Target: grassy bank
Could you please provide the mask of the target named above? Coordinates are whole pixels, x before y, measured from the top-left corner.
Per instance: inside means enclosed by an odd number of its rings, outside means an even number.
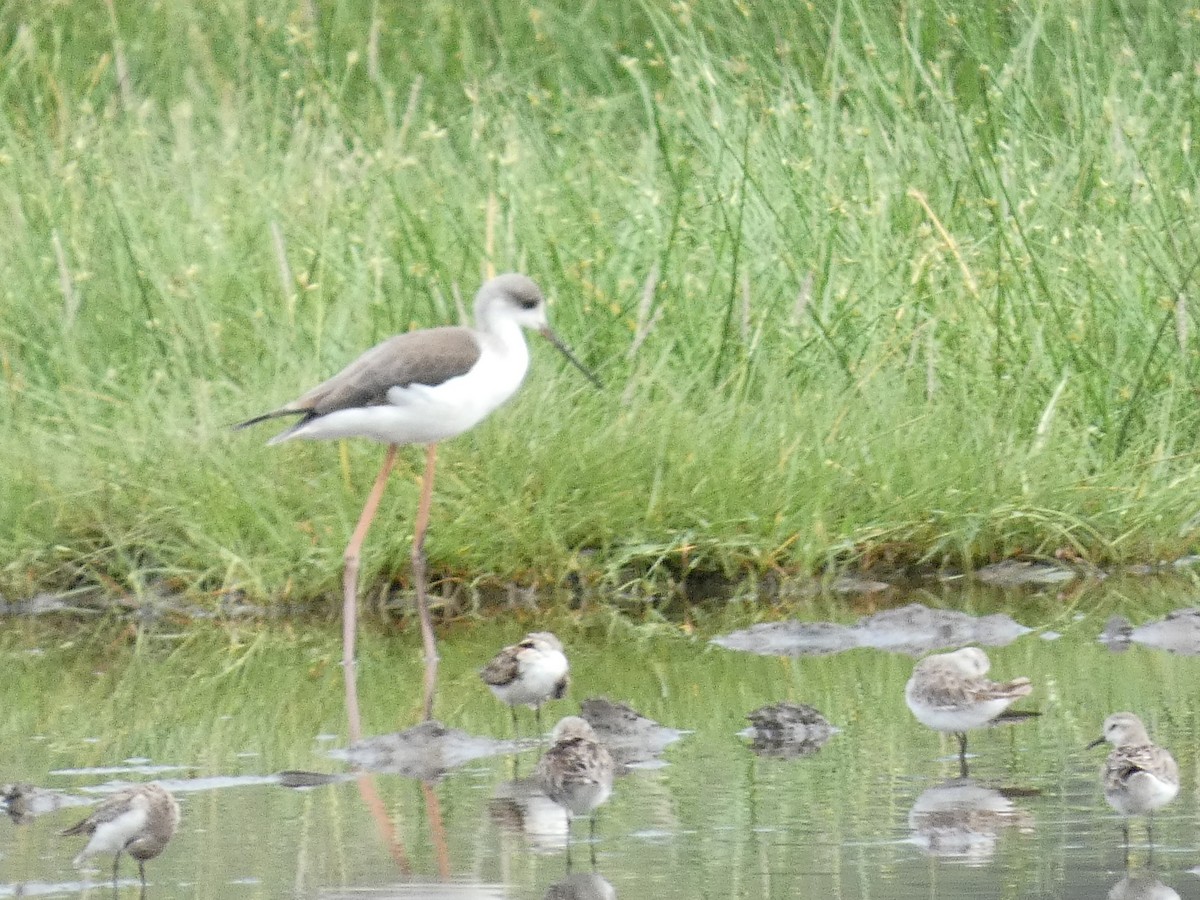
[[[554,322],[607,384],[597,393],[543,346],[519,397],[477,430],[443,447],[428,554],[438,573],[546,584],[575,571],[594,581],[680,568],[808,571],[878,558],[958,564],[1065,549],[1101,563],[1182,553],[1197,539],[1197,198],[1195,162],[1200,12],[1182,3],[1007,4],[819,4],[791,11],[733,3],[538,5],[512,2],[389,4],[230,0],[217,16],[206,4],[11,5],[0,11],[0,206],[9,223],[0,260],[0,587],[9,596],[91,581],[131,591],[161,577],[187,589],[312,597],[337,592],[341,551],[382,453],[372,444],[261,446],[269,432],[229,434],[226,425],[287,399],[394,331],[453,320],[489,265],[531,273],[552,296]],[[367,578],[403,577],[419,467],[415,453],[390,490],[365,553]]]

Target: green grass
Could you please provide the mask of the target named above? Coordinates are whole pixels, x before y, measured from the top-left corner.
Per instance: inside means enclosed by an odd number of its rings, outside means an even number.
[[[554,323],[607,384],[599,393],[542,346],[523,392],[481,428],[443,447],[428,551],[434,572],[462,579],[554,584],[572,572],[601,585],[667,570],[807,572],[880,558],[959,566],[1066,547],[1098,563],[1182,554],[1197,540],[1196,277],[1200,254],[1193,133],[1199,110],[1200,11],[1183,3],[1003,4],[819,4],[791,9],[715,2],[567,4],[329,3],[229,0],[217,12],[201,2],[77,8],[9,3],[0,8],[0,212],[7,220],[0,271],[0,592],[95,583],[133,592],[158,579],[200,593],[240,587],[257,597],[315,598],[337,593],[342,549],[382,453],[376,446],[321,444],[263,448],[268,431],[231,434],[226,425],[290,398],[392,332],[454,320],[456,290],[468,301],[487,265],[529,272],[552,295]],[[367,579],[404,578],[419,461],[393,482],[365,553]]]

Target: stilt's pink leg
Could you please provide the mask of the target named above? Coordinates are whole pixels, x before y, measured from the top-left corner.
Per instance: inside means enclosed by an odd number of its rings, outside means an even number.
[[[418,512],[415,524],[411,557],[417,604],[422,632],[425,665],[424,688],[424,716],[427,721],[432,718],[438,663],[437,648],[427,598],[426,570],[424,550],[424,542],[429,520],[432,497],[432,490],[436,466],[437,444],[428,444],[426,451],[426,463]]]
[[[346,703],[351,744],[361,739],[361,717],[358,703],[356,661],[357,585],[361,547],[378,507],[388,479],[396,460],[398,445],[389,445],[382,465],[366,501],[355,529],[344,553],[343,599],[343,662]]]

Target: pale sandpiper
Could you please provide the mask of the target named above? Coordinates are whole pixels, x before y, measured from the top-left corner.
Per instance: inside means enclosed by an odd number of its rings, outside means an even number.
[[[534,632],[526,635],[518,644],[505,647],[480,672],[480,677],[497,698],[511,707],[514,729],[517,725],[516,706],[521,705],[533,707],[539,735],[541,731],[540,708],[549,699],[563,699],[569,685],[569,664],[562,644],[556,636],[549,632]]]
[[[1114,746],[1101,771],[1106,801],[1123,817],[1122,825],[1126,848],[1129,840],[1128,817],[1138,815],[1150,815],[1173,800],[1179,792],[1180,782],[1178,765],[1168,750],[1153,744],[1140,718],[1132,712],[1118,712],[1106,717],[1102,735],[1088,745],[1089,750],[1107,741]],[[1152,841],[1149,822],[1148,833]]]
[[[568,716],[558,721],[551,735],[551,744],[539,761],[535,770],[534,777],[549,797],[574,816],[590,816],[589,834],[594,862],[595,811],[611,794],[616,766],[607,748],[597,740],[596,733],[586,720],[577,716]]]
[[[956,734],[959,742],[960,767],[966,772],[967,731],[987,726],[995,722],[1014,701],[1031,693],[1032,686],[1028,678],[1022,677],[1001,683],[985,678],[991,664],[985,652],[977,647],[967,647],[948,653],[931,655],[917,663],[905,689],[906,703],[919,722],[936,731]]]
[[[411,558],[425,654],[424,712],[431,719],[437,666],[436,645],[424,589],[424,540],[429,518],[437,444],[468,431],[515,394],[526,374],[531,359],[522,329],[537,329],[598,387],[596,377],[581,364],[548,325],[545,297],[532,279],[511,272],[491,278],[480,287],[474,302],[475,327],[449,326],[412,331],[389,338],[361,355],[336,375],[286,405],[236,425],[239,429],[278,417],[295,417],[299,420],[267,443],[274,444],[294,439],[328,439],[363,437],[388,445],[385,458],[344,554],[343,603],[343,639],[351,740],[361,737],[354,672],[357,581],[361,546],[373,518],[401,444],[427,445],[425,472],[414,530]]]
[[[91,855],[114,852],[113,879],[117,881],[121,853],[127,853],[137,861],[142,885],[146,884],[144,863],[161,853],[174,834],[180,820],[180,807],[170,792],[159,784],[151,783],[121,790],[108,797],[87,817],[73,826],[59,833],[64,836],[88,835],[90,840],[74,860],[74,865],[79,866]]]

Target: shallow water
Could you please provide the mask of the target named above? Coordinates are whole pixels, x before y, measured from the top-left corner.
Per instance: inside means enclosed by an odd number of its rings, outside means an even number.
[[[330,752],[345,746],[337,624],[164,633],[11,623],[0,639],[5,677],[0,782],[25,781],[87,799],[125,782],[158,778],[172,787],[184,806],[181,830],[162,856],[148,863],[148,897],[265,898],[503,897],[760,898],[807,896],[850,898],[1200,897],[1200,824],[1196,804],[1200,711],[1200,659],[1137,647],[1115,654],[1095,641],[1110,613],[1121,612],[1138,624],[1190,603],[1191,585],[1129,580],[1064,593],[919,597],[924,603],[984,612],[1005,611],[1038,630],[990,652],[995,678],[1029,675],[1040,719],[971,735],[971,783],[959,783],[954,743],[919,727],[903,704],[903,688],[914,659],[869,648],[798,660],[754,656],[707,645],[707,635],[750,621],[747,608],[698,615],[705,639],[666,622],[635,627],[616,616],[506,620],[444,628],[440,719],[473,734],[513,737],[511,720],[474,676],[493,651],[533,627],[553,627],[573,658],[571,698],[546,707],[547,726],[587,696],[604,694],[690,733],[665,750],[663,764],[622,777],[598,817],[596,843],[588,843],[586,819],[572,824],[570,879],[562,814],[513,796],[512,780],[530,774],[538,751],[475,761],[430,785],[391,774],[361,775],[306,789],[283,788],[275,776],[285,769],[347,774]],[[1181,795],[1155,819],[1152,853],[1143,821],[1134,822],[1130,877],[1124,868],[1118,820],[1104,802],[1096,775],[1105,751],[1084,749],[1109,711],[1129,708],[1142,714],[1155,738],[1174,752],[1183,773]],[[0,896],[113,896],[104,859],[90,875],[70,867],[79,842],[55,834],[84,815],[79,807],[47,813],[22,826],[0,819]],[[360,681],[367,734],[395,731],[417,721],[420,685],[414,634],[377,631],[364,635]],[[750,710],[782,698],[813,704],[841,729],[817,754],[798,759],[759,758],[738,735]],[[872,609],[824,606],[802,617],[850,622]],[[136,896],[136,867],[125,863],[120,896]],[[532,716],[522,710],[520,728],[532,733]]]

